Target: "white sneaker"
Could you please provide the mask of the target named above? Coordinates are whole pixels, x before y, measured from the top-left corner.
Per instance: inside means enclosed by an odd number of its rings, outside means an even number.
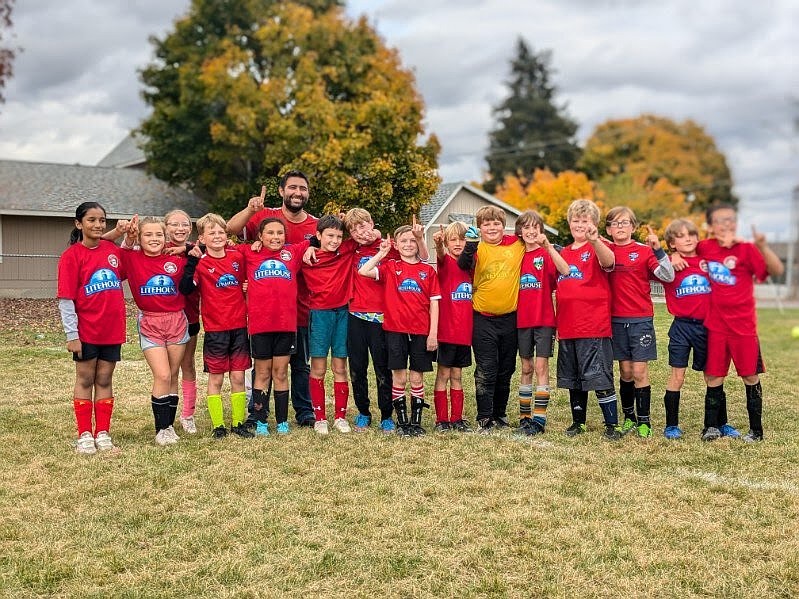
[[[177,434],[172,425],[166,428],[168,429],[164,429],[166,434],[176,442],[179,441],[180,437]]]
[[[97,450],[102,451],[107,451],[115,448],[111,438],[108,432],[104,431],[97,432],[94,442]]]
[[[195,422],[193,416],[185,417],[180,416],[180,422],[182,427],[185,432],[189,434],[196,434],[197,430]]]
[[[325,435],[329,434],[328,423],[325,419],[320,421],[316,421],[314,425],[314,429],[318,434]]]
[[[90,432],[87,431],[82,433],[77,442],[76,448],[76,452],[80,454],[90,455],[95,454],[97,450],[94,438]]]
[[[171,445],[177,442],[168,434],[167,429],[162,429],[156,434],[155,439],[155,443],[160,446],[164,446]]]
[[[349,424],[346,419],[342,418],[335,418],[333,426],[334,428],[341,433],[351,433],[351,428]]]

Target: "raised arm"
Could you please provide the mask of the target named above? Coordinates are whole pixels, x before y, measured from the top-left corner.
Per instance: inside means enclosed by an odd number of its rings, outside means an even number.
[[[570,269],[568,263],[563,259],[558,250],[548,239],[545,233],[539,231],[539,236],[536,242],[546,249],[557,270],[560,274],[565,276],[570,274]]]
[[[658,265],[653,272],[654,276],[664,282],[670,282],[674,280],[675,276],[675,270],[669,257],[663,249],[659,239],[657,235],[650,225],[647,225],[648,233],[646,240],[647,244],[652,248],[656,258],[658,261]]]
[[[391,244],[390,235],[380,243],[379,251],[366,262],[358,271],[359,275],[374,279],[378,278],[377,264],[384,258],[387,256],[391,248]]]
[[[612,270],[615,265],[615,257],[612,250],[609,248],[599,236],[598,229],[593,225],[589,223],[586,233],[589,243],[593,246],[598,260],[601,267],[606,270]]]
[[[771,250],[767,243],[765,235],[757,231],[753,224],[752,229],[754,243],[760,252],[766,262],[767,270],[770,276],[781,276],[784,271],[784,265],[777,255]]]
[[[419,256],[422,261],[428,261],[430,256],[425,237],[423,225],[417,222],[415,214],[412,218],[412,232],[417,241]]]
[[[229,234],[239,235],[245,228],[250,218],[264,208],[264,202],[266,191],[266,186],[262,186],[262,188],[260,196],[255,196],[249,199],[247,206],[228,220],[226,229]]]
[[[479,236],[479,232],[477,228],[473,226],[468,226],[465,236],[466,243],[463,251],[456,262],[461,270],[470,271],[474,269],[476,261],[476,253],[478,248]]]

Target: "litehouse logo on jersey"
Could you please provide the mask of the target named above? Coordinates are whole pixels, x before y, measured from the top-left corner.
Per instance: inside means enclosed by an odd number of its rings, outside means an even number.
[[[239,285],[239,281],[234,275],[230,274],[223,274],[218,280],[216,284],[216,288],[224,288],[231,287]]]
[[[366,264],[370,258],[364,256],[360,258],[356,267],[356,270],[358,270]]]
[[[541,256],[534,258],[533,263],[534,268],[539,271],[543,269],[544,262],[544,258]]]
[[[142,296],[169,296],[177,295],[177,290],[174,281],[169,276],[163,275],[157,275],[150,278],[145,284],[140,287],[140,292]]]
[[[568,275],[559,275],[557,279],[558,283],[564,280],[569,279],[577,279],[579,280],[583,279],[583,274],[576,265],[569,265],[569,269],[570,271]]]
[[[108,262],[113,268],[117,268],[119,264],[117,256],[111,253],[108,257]]]
[[[285,249],[281,250],[279,255],[281,260],[285,262],[289,261],[292,259],[292,255],[290,251]]]
[[[177,266],[175,263],[171,262],[166,262],[164,265],[164,271],[169,274],[175,274],[177,271]]]
[[[692,274],[684,279],[674,292],[677,298],[696,295],[707,294],[711,292],[710,284],[706,277],[696,274]]]
[[[88,283],[84,287],[85,296],[90,296],[103,291],[121,289],[121,283],[113,270],[103,268],[93,273]]]
[[[520,284],[519,289],[521,290],[540,289],[542,285],[540,281],[532,274],[528,273],[524,273],[520,278]]]
[[[262,262],[254,274],[254,279],[259,280],[267,278],[279,278],[287,280],[291,280],[292,276],[290,271],[282,261],[270,259]]]
[[[455,290],[451,292],[451,297],[452,301],[472,301],[472,286],[469,282],[464,282],[459,284]]]
[[[712,261],[708,263],[708,269],[710,278],[712,282],[724,285],[735,285],[736,281],[736,277],[732,275],[728,267],[721,263]]]
[[[582,262],[587,262],[589,259],[591,255],[591,253],[587,251],[580,254],[580,258]]]
[[[409,278],[404,280],[400,283],[398,287],[398,291],[403,292],[416,293],[420,293],[422,292],[421,288],[418,283],[414,280]]]
[[[637,252],[630,252],[629,255],[628,255],[631,262],[635,262],[639,257],[639,253]]]

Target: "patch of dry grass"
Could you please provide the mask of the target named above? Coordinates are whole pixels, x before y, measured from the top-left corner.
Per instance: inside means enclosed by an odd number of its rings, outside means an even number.
[[[415,439],[388,438],[374,432],[320,438],[308,429],[293,429],[289,437],[213,442],[206,432],[165,450],[152,444],[148,370],[133,342],[127,345],[115,379],[117,399],[113,431],[119,454],[79,457],[72,449],[74,426],[70,400],[74,369],[55,327],[31,327],[0,335],[6,345],[0,360],[5,392],[0,402],[0,506],[0,593],[7,596],[309,596],[576,596],[795,596],[799,591],[799,542],[795,524],[799,515],[799,431],[796,400],[798,343],[787,334],[799,321],[799,311],[761,313],[761,338],[769,372],[764,378],[766,443],[751,446],[725,439],[706,445],[699,441],[703,389],[700,376],[690,376],[680,412],[686,438],[670,443],[658,435],[647,441],[629,438],[613,445],[600,438],[600,412],[592,395],[589,411],[589,434],[570,440],[560,433],[570,422],[566,392],[555,393],[546,435],[531,440],[508,433],[489,436],[447,434]],[[662,391],[667,371],[664,359],[653,367],[653,416],[658,434],[663,426]],[[727,384],[731,421],[746,428],[742,383],[731,379]],[[659,305],[657,321],[661,356],[665,356],[667,317]],[[467,388],[468,415],[474,419],[473,392]],[[199,428],[208,431],[206,412],[198,409]]]

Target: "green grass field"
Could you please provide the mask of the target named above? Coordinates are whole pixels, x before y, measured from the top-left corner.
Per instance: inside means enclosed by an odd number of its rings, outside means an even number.
[[[50,312],[33,323],[0,331],[3,392],[0,402],[0,596],[90,597],[423,596],[503,597],[574,596],[731,596],[794,597],[799,595],[799,340],[790,338],[790,328],[799,324],[799,309],[759,311],[761,341],[768,372],[763,378],[765,443],[752,445],[727,439],[705,444],[700,441],[704,389],[700,374],[690,373],[681,406],[682,441],[666,441],[662,436],[668,314],[658,304],[656,320],[661,361],[652,365],[654,438],[607,442],[601,438],[601,414],[592,393],[588,417],[589,433],[571,440],[561,433],[570,422],[567,392],[554,391],[546,435],[530,439],[503,432],[487,436],[450,433],[411,439],[382,436],[378,431],[321,438],[309,429],[295,429],[285,438],[211,440],[202,391],[197,413],[201,434],[166,449],[154,445],[149,401],[150,375],[132,334],[114,378],[117,398],[112,434],[121,451],[112,455],[80,456],[74,452],[75,425],[70,401],[75,369],[65,350],[54,303]],[[747,430],[742,382],[731,377],[726,384],[731,423]],[[473,383],[467,372],[467,418],[474,419]],[[518,408],[512,397],[510,415],[515,420]]]

